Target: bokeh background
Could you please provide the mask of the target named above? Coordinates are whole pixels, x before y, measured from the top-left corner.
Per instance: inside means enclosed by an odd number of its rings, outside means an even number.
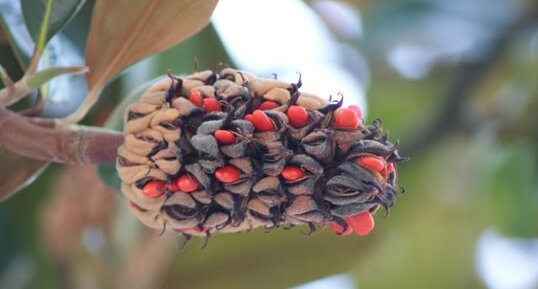
[[[159,236],[136,221],[126,208],[125,200],[114,188],[115,176],[112,167],[70,167],[52,164],[32,183],[0,206],[0,288],[283,288],[306,289],[337,288],[458,288],[537,289],[538,285],[538,2],[531,0],[388,0],[310,1],[288,0],[220,0],[210,26],[185,42],[135,64],[108,85],[101,100],[84,123],[117,127],[118,105],[130,91],[166,72],[191,73],[195,57],[200,69],[215,68],[220,61],[270,77],[273,73],[294,83],[301,72],[305,90],[336,98],[340,92],[347,103],[359,103],[367,114],[366,121],[381,118],[392,139],[401,141],[401,154],[412,159],[398,167],[399,184],[407,189],[387,217],[376,215],[376,229],[367,237],[337,237],[326,229],[305,238],[298,229],[212,236],[206,249],[199,249],[202,241],[195,240],[182,252],[176,252],[181,239],[173,234]],[[48,44],[49,61],[69,65],[82,64],[93,1],[87,1],[74,19]],[[87,91],[82,77],[62,77],[49,85],[45,116],[65,116],[79,105]],[[23,74],[3,32],[0,31],[0,62],[15,80]],[[20,15],[13,0],[0,0],[0,13],[4,19]],[[2,162],[2,173],[24,161]]]

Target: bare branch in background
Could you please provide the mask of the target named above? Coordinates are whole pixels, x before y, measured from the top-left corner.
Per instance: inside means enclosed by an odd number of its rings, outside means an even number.
[[[466,125],[464,113],[464,106],[467,100],[498,61],[505,53],[507,49],[520,32],[538,21],[538,6],[536,5],[529,9],[527,15],[521,18],[505,29],[489,50],[489,54],[477,61],[466,63],[458,68],[454,73],[455,77],[452,83],[445,94],[446,103],[442,106],[442,110],[438,113],[436,118],[432,120],[430,125],[406,142],[402,147],[401,151],[410,156],[431,146],[441,138],[454,130],[464,129]]]
[[[103,184],[96,175],[93,166],[65,167],[55,173],[55,181],[50,188],[51,194],[42,205],[39,219],[42,244],[46,254],[50,257],[59,283],[58,288],[81,288],[81,277],[74,273],[86,264],[84,262],[90,262],[100,268],[106,268],[106,255],[109,251],[111,246],[112,220],[115,216],[116,204],[116,199],[112,190]],[[101,270],[94,270],[92,274],[92,284],[97,288],[108,287],[103,285],[103,275],[109,276]],[[86,257],[82,262],[76,262],[72,260],[78,257],[82,254]]]

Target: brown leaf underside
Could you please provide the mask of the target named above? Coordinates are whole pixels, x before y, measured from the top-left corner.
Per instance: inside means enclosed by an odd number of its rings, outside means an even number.
[[[98,1],[94,8],[86,56],[87,63],[90,68],[90,72],[87,77],[90,89],[97,89],[119,72],[132,63],[145,57],[164,50],[186,39],[201,29],[208,23],[211,14],[217,4],[217,0],[199,0],[195,1],[189,0],[148,0],[142,1],[116,0],[114,1]]]
[[[2,165],[0,168],[0,202],[6,199],[19,190],[25,187],[26,184],[30,183],[33,178],[38,175],[41,170],[45,168],[48,162],[41,160],[37,160],[18,155],[2,148],[0,150],[0,161]]]

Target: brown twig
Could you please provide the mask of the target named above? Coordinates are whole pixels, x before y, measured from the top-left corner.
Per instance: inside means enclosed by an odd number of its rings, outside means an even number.
[[[21,155],[36,159],[51,161],[69,164],[91,164],[114,163],[116,158],[116,153],[117,149],[123,142],[123,134],[112,130],[102,128],[72,125],[66,128],[57,128],[53,121],[44,119],[26,117],[5,109],[0,109],[0,146]]]
[[[5,69],[0,65],[0,78],[4,84],[7,90],[7,93],[11,95],[12,94],[13,94],[15,89],[14,87],[14,83]]]

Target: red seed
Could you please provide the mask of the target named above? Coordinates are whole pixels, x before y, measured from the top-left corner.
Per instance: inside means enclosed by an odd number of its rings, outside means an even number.
[[[204,98],[203,101],[203,107],[205,112],[222,111],[221,106],[217,99],[213,98]]]
[[[366,211],[356,215],[346,218],[347,223],[357,235],[361,236],[365,236],[369,234],[373,229],[375,225],[374,219],[370,212]]]
[[[195,105],[201,107],[203,106],[203,98],[201,92],[197,91],[191,91],[189,95],[189,100]]]
[[[348,108],[352,110],[356,113],[358,119],[362,121],[363,115],[362,111],[358,105],[350,105]]]
[[[335,114],[335,121],[334,126],[335,128],[344,129],[355,129],[357,128],[359,124],[359,120],[355,111],[349,108],[342,108],[338,110],[337,110]]]
[[[164,192],[165,182],[161,181],[154,180],[149,182],[143,187],[142,192],[145,196],[149,197],[154,198],[160,197]]]
[[[274,131],[276,130],[274,125],[271,119],[261,110],[256,110],[252,113],[252,117],[247,118],[248,114],[245,118],[247,120],[251,122],[254,126],[256,131],[259,132],[265,132]]]
[[[355,160],[356,161],[354,162],[363,168],[373,171],[381,173],[385,170],[386,163],[385,160],[379,157],[373,156],[365,156]]]
[[[346,230],[344,230],[344,228],[338,224],[334,222],[331,222],[329,225],[330,230],[335,233],[341,236],[345,236],[350,235],[353,231],[353,229],[348,225]]]
[[[394,163],[388,163],[388,164],[385,168],[381,173],[383,176],[387,176],[391,174],[393,171],[394,173],[395,168]]]
[[[170,183],[166,185],[166,189],[171,192],[175,192],[180,190],[179,189],[177,186],[177,180],[175,180]]]
[[[258,108],[258,109],[263,110],[270,110],[275,108],[279,106],[276,102],[272,101],[266,101],[262,102]]]
[[[307,125],[309,120],[308,113],[305,108],[297,105],[293,105],[288,108],[287,113],[288,118],[289,122],[293,127],[298,128],[305,127],[303,126]]]
[[[244,119],[248,121],[252,124],[254,125],[254,116],[252,114],[248,114],[244,116]]]
[[[232,183],[238,181],[240,178],[240,173],[237,168],[236,168],[232,166],[225,166],[220,168],[219,168],[215,171],[214,175],[220,182],[225,183]]]
[[[296,166],[287,166],[282,170],[281,175],[285,180],[290,181],[294,181],[303,178],[305,174],[304,173],[302,169]]]
[[[228,145],[236,143],[237,139],[235,135],[231,132],[227,130],[216,130],[214,134],[215,137],[219,143],[224,145]]]
[[[395,171],[395,167],[394,163],[389,163],[386,168],[387,170],[387,174],[389,174]]]
[[[187,193],[193,192],[199,189],[200,187],[200,183],[194,177],[189,174],[184,174],[179,177],[176,182],[176,185],[179,191]]]

